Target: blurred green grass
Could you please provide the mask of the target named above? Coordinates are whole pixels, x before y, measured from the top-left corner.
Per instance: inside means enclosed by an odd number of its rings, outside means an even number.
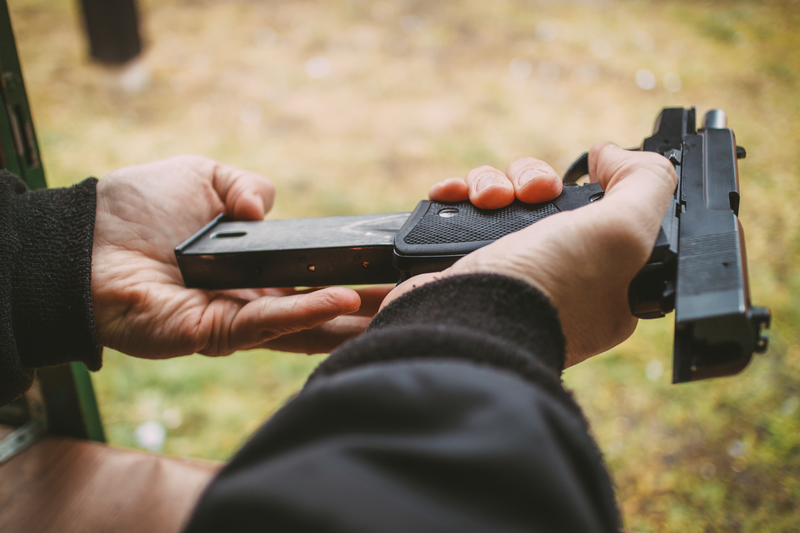
[[[291,398],[322,357],[278,353],[259,350],[238,353],[226,358],[210,358],[197,355],[189,357],[162,361],[138,360],[111,350],[105,350],[104,370],[95,381],[108,440],[115,445],[137,448],[133,430],[145,421],[159,421],[167,428],[168,436],[164,444],[164,453],[184,457],[199,457],[219,460],[227,458],[271,414]]]
[[[201,153],[269,175],[278,188],[274,218],[410,210],[433,182],[487,163],[501,168],[517,157],[533,155],[549,161],[559,172],[597,140],[610,139],[625,147],[637,146],[650,131],[657,112],[667,105],[725,109],[748,158],[740,162],[742,198],[741,219],[746,231],[753,302],[773,309],[770,351],[737,377],[676,386],[669,385],[672,331],[670,319],[642,323],[634,337],[614,350],[565,372],[565,380],[584,408],[613,473],[627,529],[639,531],[795,531],[800,529],[800,304],[800,214],[797,182],[800,170],[800,5],[796,1],[632,2],[443,1],[393,0],[238,1],[150,0],[141,2],[147,50],[140,62],[122,69],[106,69],[88,62],[74,4],[65,0],[10,0],[12,17],[50,185],[62,186],[127,165],[185,152]],[[191,357],[155,363],[106,352],[104,369],[94,377],[111,443],[136,447],[135,429],[153,419],[167,425],[165,453],[224,460],[267,417],[298,389],[320,358],[260,351],[219,359]],[[328,60],[328,75],[312,78],[305,67],[314,56]],[[643,90],[634,80],[641,69],[654,75],[655,87]]]

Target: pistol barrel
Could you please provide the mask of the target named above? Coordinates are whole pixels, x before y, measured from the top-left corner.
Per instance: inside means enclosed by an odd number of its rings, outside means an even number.
[[[711,109],[704,115],[703,124],[703,129],[724,129],[728,127],[728,122],[726,113],[720,109]]]

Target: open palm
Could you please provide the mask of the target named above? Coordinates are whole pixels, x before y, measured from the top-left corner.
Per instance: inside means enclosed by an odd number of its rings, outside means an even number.
[[[262,176],[199,156],[180,156],[156,162],[128,167],[110,173],[98,183],[93,255],[92,288],[95,322],[100,343],[136,357],[165,358],[198,352],[208,355],[225,355],[240,349],[263,347],[310,353],[326,352],[364,330],[387,290],[376,288],[360,291],[339,287],[299,292],[292,289],[268,289],[229,291],[210,291],[185,288],[173,252],[174,248],[219,214],[223,212],[237,220],[261,220],[272,205],[274,192],[271,182]]]

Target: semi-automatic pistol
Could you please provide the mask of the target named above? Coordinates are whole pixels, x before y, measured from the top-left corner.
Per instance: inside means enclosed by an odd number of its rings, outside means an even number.
[[[659,153],[673,162],[679,182],[649,260],[630,285],[629,300],[632,313],[639,318],[659,318],[675,310],[673,383],[737,374],[748,364],[753,353],[766,352],[768,340],[764,332],[770,325],[770,310],[750,304],[743,229],[738,219],[739,205],[738,161],[747,154],[736,142],[723,111],[714,109],[705,114],[702,128],[696,129],[695,109],[666,108],[658,115],[652,136],[646,138],[639,149]],[[526,204],[519,201],[497,211],[480,209],[467,202],[453,203],[421,200],[413,212],[235,223],[221,215],[176,249],[177,259],[186,287],[217,289],[371,284],[396,282],[418,274],[443,270],[465,255],[500,238],[551,215],[602,200],[603,191],[597,183],[579,185],[575,182],[588,173],[588,154],[581,155],[565,174],[563,193],[550,203]]]

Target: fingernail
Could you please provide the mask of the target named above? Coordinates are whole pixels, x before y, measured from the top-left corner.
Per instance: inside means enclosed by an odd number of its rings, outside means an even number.
[[[476,191],[480,192],[493,185],[502,184],[502,178],[493,174],[483,174],[479,179],[476,184]]]
[[[521,187],[543,175],[543,173],[537,170],[527,170],[520,176],[519,181],[519,187]]]

